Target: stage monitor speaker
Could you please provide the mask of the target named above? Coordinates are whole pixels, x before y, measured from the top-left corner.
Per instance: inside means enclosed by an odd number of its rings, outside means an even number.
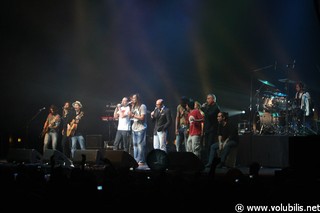
[[[85,162],[83,162],[87,165],[97,165],[101,164],[101,154],[100,150],[96,149],[97,150],[76,150],[74,153],[73,163],[78,165],[82,163],[83,159]]]
[[[103,135],[86,135],[86,149],[103,149],[104,147],[102,136]]]
[[[13,163],[41,163],[42,156],[37,150],[33,149],[9,149],[7,156],[7,161]]]
[[[194,171],[198,172],[204,170],[204,165],[202,162],[194,153],[190,152],[169,152],[168,155],[168,168],[169,170],[188,171]]]
[[[168,155],[165,151],[158,149],[152,149],[147,156],[147,159],[146,159],[148,167],[152,170],[155,171],[163,171],[167,169],[168,167]]]
[[[138,163],[136,161],[128,152],[120,150],[105,150],[103,154],[103,157],[109,160],[115,168],[120,169],[127,169],[134,168],[134,169],[138,167]]]
[[[47,149],[46,151],[45,149],[43,156],[43,160],[42,158],[43,163],[51,163],[51,158],[52,156],[56,164],[62,165],[68,167],[70,167],[72,165],[72,161],[64,155],[64,154],[57,150]]]

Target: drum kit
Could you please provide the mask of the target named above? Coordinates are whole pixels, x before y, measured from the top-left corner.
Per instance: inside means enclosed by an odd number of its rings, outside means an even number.
[[[254,134],[275,134],[277,135],[290,134],[296,131],[293,127],[292,123],[295,121],[296,117],[294,112],[296,108],[295,102],[289,99],[287,94],[282,92],[278,89],[276,89],[276,86],[270,82],[258,79],[262,84],[260,88],[267,88],[263,91],[257,90],[258,92],[256,95],[257,99],[256,108],[253,118],[253,130]],[[286,83],[295,83],[297,82],[292,80],[286,79],[279,79],[279,82]]]

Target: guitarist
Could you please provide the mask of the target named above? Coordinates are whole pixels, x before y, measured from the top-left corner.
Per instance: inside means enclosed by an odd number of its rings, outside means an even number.
[[[52,149],[55,150],[57,149],[57,145],[59,128],[61,120],[61,118],[59,114],[58,115],[58,110],[56,106],[55,105],[51,105],[49,109],[49,113],[45,122],[43,128],[41,135],[42,136],[44,137],[44,141],[43,152],[44,153],[47,148],[48,150],[49,143],[52,142]]]
[[[74,101],[76,102],[72,103],[72,107],[74,108],[74,111],[72,115],[70,116],[73,118],[71,122],[68,125],[68,131],[67,131],[71,137],[72,146],[71,144],[71,156],[73,159],[75,151],[77,148],[77,143],[78,141],[81,149],[81,150],[85,150],[86,146],[85,145],[84,132],[83,117],[84,113],[82,110],[83,105],[82,105],[80,101]]]

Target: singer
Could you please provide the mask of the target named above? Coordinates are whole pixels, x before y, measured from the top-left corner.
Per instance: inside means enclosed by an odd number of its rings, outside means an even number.
[[[179,152],[185,152],[186,150],[187,141],[188,135],[188,116],[187,103],[189,102],[189,98],[185,97],[187,96],[183,96],[180,98],[180,102],[176,109],[175,127],[176,143],[176,151]]]
[[[44,124],[43,129],[41,135],[44,139],[43,154],[47,148],[48,150],[49,143],[52,142],[52,149],[55,150],[57,149],[58,135],[59,128],[61,120],[61,118],[59,114],[58,113],[58,109],[55,105],[51,105],[49,109],[49,113]]]
[[[217,137],[218,123],[217,116],[220,111],[220,108],[217,102],[217,97],[213,94],[208,94],[206,99],[206,103],[202,105],[201,110],[203,111],[204,115],[204,147],[202,147],[203,152],[202,157],[204,162],[208,162],[208,160],[210,149],[211,144],[217,141]]]
[[[191,100],[187,103],[187,108],[189,112],[188,114],[189,126],[189,133],[186,146],[186,151],[194,153],[200,160],[201,158],[201,139],[203,131],[203,127],[202,123],[204,119],[204,117],[199,108],[195,107],[196,105],[195,101]]]
[[[134,158],[137,162],[139,166],[145,166],[146,162],[146,143],[147,119],[146,115],[147,113],[147,109],[146,105],[142,103],[140,95],[137,93],[132,96],[132,103],[131,116],[130,116],[133,121],[132,128],[132,140],[133,146]]]
[[[163,99],[158,99],[156,102],[156,106],[155,110],[151,113],[151,120],[155,123],[154,128],[154,134],[153,143],[154,149],[160,149],[166,152],[167,152],[166,144],[167,140],[168,129],[172,123],[172,120],[171,113],[170,109],[165,106],[164,103]]]
[[[86,145],[84,136],[86,135],[86,126],[84,112],[82,109],[83,107],[82,103],[80,101],[76,101],[72,103],[73,110],[71,111],[73,112],[71,116],[72,117],[72,121],[68,124],[68,129],[67,133],[71,138],[71,157],[74,158],[74,156],[79,144],[81,150],[85,150],[86,149]]]
[[[127,152],[129,152],[129,144],[130,126],[131,122],[130,121],[130,115],[131,111],[127,97],[123,97],[121,102],[122,103],[117,105],[117,107],[114,112],[114,119],[119,121],[118,122],[117,130],[116,134],[115,139],[113,146],[113,150],[117,150],[122,149]]]

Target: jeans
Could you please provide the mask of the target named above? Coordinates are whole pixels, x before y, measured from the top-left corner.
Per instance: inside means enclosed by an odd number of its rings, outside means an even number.
[[[129,131],[123,130],[117,130],[115,140],[113,146],[114,144],[113,150],[118,150],[122,148],[123,148],[124,151],[129,152]],[[120,148],[120,142],[122,142],[122,146]]]
[[[226,162],[225,161],[227,157],[230,152],[231,148],[237,146],[238,143],[235,141],[229,140],[227,143],[221,151],[220,154],[221,162],[222,164]],[[216,158],[216,153],[219,149],[219,142],[215,142],[217,143],[212,144],[210,148],[210,151],[208,163],[207,165],[211,165],[213,161],[214,158]]]
[[[146,129],[139,131],[132,131],[132,139],[133,145],[134,159],[139,163],[146,163]]]
[[[48,146],[51,141],[52,143],[52,149],[55,150],[57,149],[57,147],[58,133],[56,132],[49,132],[45,134],[44,140],[43,153],[44,153],[47,148],[48,150]]]
[[[182,152],[186,151],[187,145],[186,146],[187,142],[187,136],[188,138],[187,130],[187,126],[180,126],[178,130],[178,134],[176,136],[176,146],[177,152]]]
[[[71,149],[71,154],[72,158],[74,158],[74,154],[77,148],[77,141],[79,142],[81,150],[85,150],[85,140],[83,136],[81,135],[77,136],[75,136],[71,137],[72,144]]]

